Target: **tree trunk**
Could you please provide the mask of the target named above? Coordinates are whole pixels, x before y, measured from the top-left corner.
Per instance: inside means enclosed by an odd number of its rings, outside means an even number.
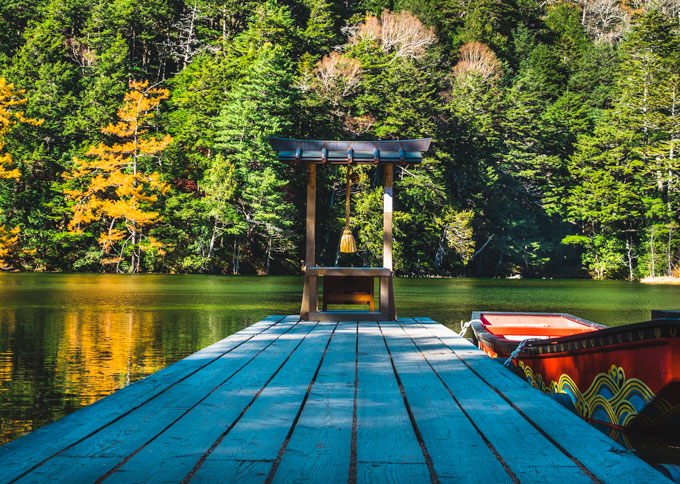
[[[137,260],[136,255],[136,244],[137,232],[133,224],[132,230],[131,243],[131,265],[130,270],[129,272],[134,274],[136,271],[136,266]]]
[[[437,251],[435,255],[434,264],[434,269],[439,269],[442,263],[445,252],[445,246],[447,227],[445,227],[442,234]]]
[[[214,250],[214,246],[217,236],[218,221],[218,217],[216,215],[215,218],[207,255],[207,263],[209,272],[213,272],[212,255]]]
[[[234,275],[238,275],[239,271],[240,244],[238,238],[236,238],[234,242],[234,246],[232,258],[232,263],[233,269],[232,271]]]
[[[336,253],[334,263],[334,267],[338,267],[339,260],[340,254],[341,239],[338,239],[338,243],[336,249]]]
[[[491,241],[494,238],[495,234],[491,234],[481,248],[474,252],[473,254],[468,261],[468,263],[470,262],[483,251],[486,247]],[[480,267],[481,269],[481,264]]]
[[[582,9],[582,14],[581,25],[585,26],[586,18],[586,4],[584,1],[582,4],[583,11]]]
[[[272,238],[270,235],[268,242],[267,254],[266,265],[266,275],[269,275],[270,271],[271,254],[272,246]]]
[[[673,268],[672,267],[672,251],[671,247],[672,241],[672,236],[673,232],[671,227],[669,225],[668,229],[668,233],[667,254],[667,262],[668,276],[671,276]]]
[[[186,68],[191,59],[191,46],[194,34],[194,26],[197,14],[197,0],[195,0],[191,12],[190,24],[188,29],[187,40],[187,44],[185,50],[184,48],[183,68]]]
[[[652,229],[650,236],[650,240],[651,262],[651,273],[652,277],[656,277],[655,272],[655,262],[654,241],[654,230]]]
[[[633,271],[632,258],[633,260],[632,253],[632,245],[629,237],[626,242],[627,254],[628,258],[629,276],[629,280],[633,280]]]
[[[500,268],[504,256],[504,252],[502,249],[499,254],[498,260],[496,266],[495,272],[495,276],[498,276]]]

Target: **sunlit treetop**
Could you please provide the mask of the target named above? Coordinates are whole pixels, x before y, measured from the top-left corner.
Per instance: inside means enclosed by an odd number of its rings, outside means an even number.
[[[12,159],[10,153],[2,153],[5,144],[4,139],[7,133],[18,123],[23,123],[38,126],[42,124],[44,120],[37,120],[25,117],[23,111],[18,108],[27,103],[27,99],[23,97],[25,90],[15,90],[13,83],[7,83],[6,79],[0,77],[0,179],[17,179],[21,176],[18,169],[12,167]]]

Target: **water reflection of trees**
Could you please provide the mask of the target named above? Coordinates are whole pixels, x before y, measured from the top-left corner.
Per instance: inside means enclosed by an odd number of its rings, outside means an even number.
[[[64,416],[207,346],[271,314],[294,312],[299,306],[299,278],[229,278],[205,276],[127,276],[92,274],[0,274],[0,445]],[[268,294],[264,304],[262,294]]]
[[[19,329],[15,321],[3,321],[0,341],[13,341],[13,346],[0,347],[0,403],[11,408],[0,417],[0,443],[4,443],[95,401],[162,368],[171,362],[163,351],[162,324],[153,312],[103,312],[95,309],[73,311],[62,315],[62,322],[49,318],[39,322],[40,328],[33,328],[30,323]],[[33,347],[27,352],[26,347]]]
[[[79,311],[67,314],[63,335],[58,347],[56,375],[58,379],[62,380],[67,393],[78,397],[81,405],[89,404],[141,378],[166,366],[166,359],[160,350],[159,326],[150,312],[130,313]]]

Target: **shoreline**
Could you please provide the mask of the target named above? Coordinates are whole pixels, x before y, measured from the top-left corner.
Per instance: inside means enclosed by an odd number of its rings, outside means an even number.
[[[647,277],[640,279],[640,283],[653,284],[661,284],[680,285],[680,277],[668,276],[658,276],[656,277]]]

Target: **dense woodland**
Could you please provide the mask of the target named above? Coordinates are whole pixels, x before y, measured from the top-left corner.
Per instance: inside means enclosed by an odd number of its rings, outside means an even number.
[[[303,265],[305,180],[304,167],[279,164],[266,139],[270,136],[322,139],[388,139],[434,138],[424,163],[395,170],[395,269],[402,275],[634,278],[678,274],[680,263],[680,0],[345,0],[7,0],[0,4],[0,265],[5,270],[68,271],[252,273],[265,274],[299,273]],[[338,250],[344,221],[345,167],[319,168],[317,204],[317,264],[380,265],[382,248],[382,178],[379,167],[362,168],[351,187],[352,227],[360,251],[342,255]]]

